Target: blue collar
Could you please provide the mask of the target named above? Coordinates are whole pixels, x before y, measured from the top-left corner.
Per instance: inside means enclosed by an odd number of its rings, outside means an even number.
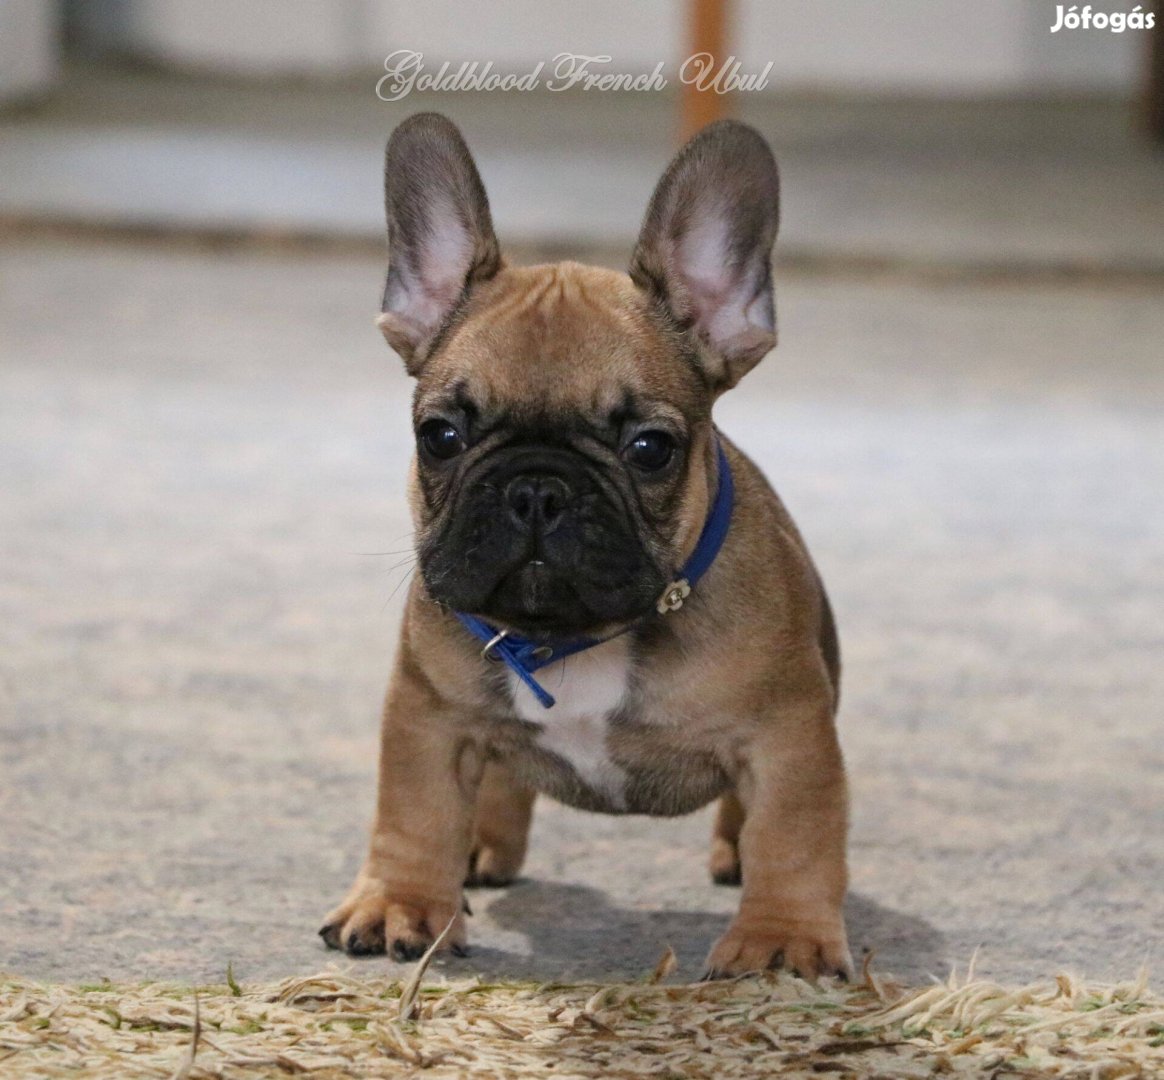
[[[548,665],[617,637],[631,629],[634,623],[605,638],[584,637],[560,642],[530,640],[495,628],[477,617],[456,611],[456,616],[469,632],[485,644],[482,655],[491,660],[503,663],[526,685],[545,708],[551,708],[556,700],[533,677],[534,672]],[[694,551],[657,601],[656,608],[661,615],[678,610],[693,588],[714,562],[728,533],[734,503],[734,484],[728,459],[717,437],[718,484],[715,498]]]

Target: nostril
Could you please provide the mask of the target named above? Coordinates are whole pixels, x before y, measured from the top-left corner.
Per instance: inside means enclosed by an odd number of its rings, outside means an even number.
[[[548,526],[557,521],[565,507],[565,501],[561,493],[556,488],[546,486],[541,490],[541,511],[543,523]]]
[[[559,523],[568,505],[571,492],[565,481],[558,477],[550,476],[541,479],[538,487],[539,507],[542,525],[547,531]]]
[[[526,521],[531,517],[534,501],[527,487],[522,487],[521,489],[513,491],[510,498],[510,506],[519,519]]]
[[[513,517],[519,525],[529,525],[535,514],[537,490],[535,480],[525,477],[518,477],[508,485],[505,492],[506,502]]]

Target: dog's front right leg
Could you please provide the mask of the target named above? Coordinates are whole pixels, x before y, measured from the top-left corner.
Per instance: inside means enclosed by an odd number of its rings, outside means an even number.
[[[383,714],[377,807],[369,853],[347,897],[328,917],[320,933],[327,945],[357,956],[387,951],[397,961],[418,958],[452,920],[453,926],[443,946],[461,956],[466,950],[462,887],[471,842],[474,801],[483,766],[483,755],[430,684],[401,657],[394,674]]]

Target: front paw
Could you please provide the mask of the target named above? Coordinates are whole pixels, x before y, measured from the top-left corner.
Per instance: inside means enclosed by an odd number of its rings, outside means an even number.
[[[453,919],[453,925],[441,948],[459,956],[468,955],[467,937],[460,896],[436,899],[401,893],[380,882],[360,880],[343,903],[329,915],[319,933],[328,947],[342,950],[352,957],[387,953],[398,962],[418,959]]]
[[[838,917],[820,921],[762,921],[737,919],[713,947],[706,961],[704,979],[726,978],[766,970],[784,969],[811,981],[819,976],[852,977],[853,967],[842,918]]]

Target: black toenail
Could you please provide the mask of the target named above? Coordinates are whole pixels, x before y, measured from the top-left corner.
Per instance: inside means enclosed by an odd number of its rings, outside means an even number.
[[[350,956],[364,956],[371,955],[376,951],[374,947],[360,939],[354,931],[348,938],[346,950]]]
[[[392,944],[392,954],[394,959],[401,962],[405,962],[419,959],[428,948],[424,943],[418,944],[410,943],[402,939],[395,939]]]

